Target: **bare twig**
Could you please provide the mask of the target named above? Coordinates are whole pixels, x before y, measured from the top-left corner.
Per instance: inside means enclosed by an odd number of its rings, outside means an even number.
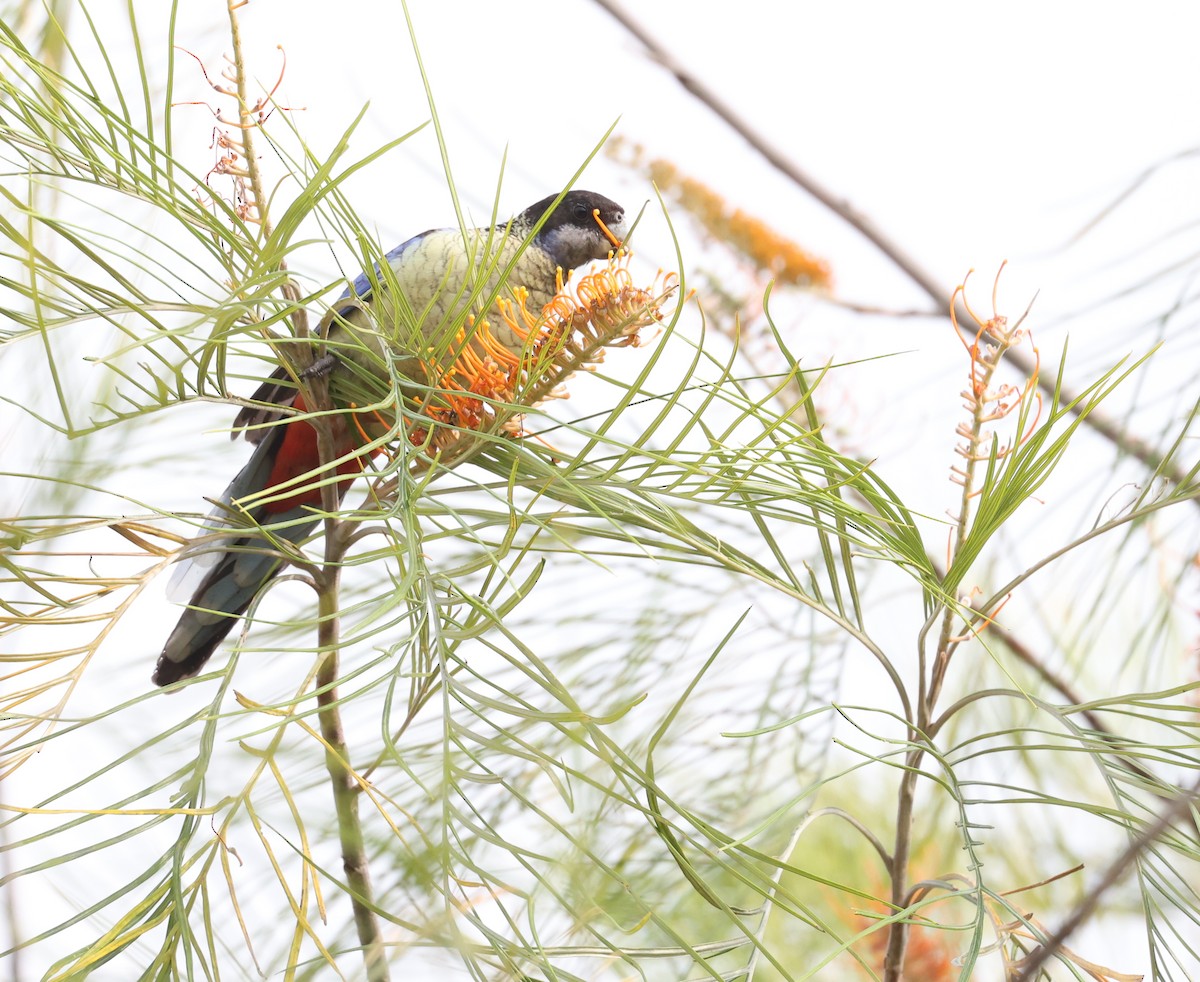
[[[1104,893],[1122,878],[1143,852],[1177,820],[1195,805],[1200,791],[1200,781],[1197,781],[1166,808],[1158,819],[1135,838],[1103,874],[1100,879],[1058,929],[1021,962],[1021,973],[1012,982],[1033,982],[1043,965],[1061,949],[1070,935],[1091,916]]]
[[[600,6],[645,47],[650,56],[675,77],[680,85],[716,115],[774,168],[856,230],[931,298],[937,310],[941,310],[949,290],[884,232],[845,198],[838,195],[804,171],[748,124],[745,119],[703,82],[692,74],[662,45],[613,0],[594,0]],[[1084,423],[1110,442],[1122,453],[1137,459],[1153,473],[1178,484],[1185,483],[1186,473],[1170,463],[1169,457],[1148,442],[1129,433],[1115,420],[1093,409],[1083,416]],[[1087,406],[1075,392],[1055,379],[1037,378],[1037,385],[1053,397],[1057,385],[1061,403],[1071,407],[1071,412],[1079,416]],[[1018,373],[1028,377],[1035,374],[1035,363],[1023,352],[1011,352],[1006,359]]]

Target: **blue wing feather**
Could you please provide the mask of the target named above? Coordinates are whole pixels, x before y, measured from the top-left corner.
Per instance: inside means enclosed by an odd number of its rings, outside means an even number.
[[[335,300],[335,304],[352,296],[364,301],[370,300],[374,285],[381,280],[381,267],[378,263],[373,266],[373,275],[364,271],[354,280],[350,288],[346,290]],[[391,268],[396,269],[404,253],[416,246],[430,235],[439,230],[430,229],[405,241],[392,249],[386,254],[385,259]],[[344,314],[345,310],[338,313]]]

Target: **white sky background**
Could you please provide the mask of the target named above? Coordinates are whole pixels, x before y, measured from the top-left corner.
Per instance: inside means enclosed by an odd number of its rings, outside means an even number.
[[[985,308],[994,270],[1008,258],[1001,298],[1013,317],[1040,291],[1031,326],[1048,355],[1064,340],[1060,317],[1100,298],[1162,261],[1149,242],[1195,211],[1197,187],[1190,164],[1170,166],[1077,248],[1063,246],[1144,169],[1194,145],[1194,100],[1200,73],[1188,44],[1200,26],[1200,11],[1184,2],[1140,7],[1135,21],[1068,4],[948,5],[920,13],[892,4],[786,4],[752,0],[735,6],[641,3],[636,16],[677,58],[806,172],[860,209],[950,291],[974,267],[976,307]],[[619,116],[617,132],[710,186],[832,264],[837,298],[892,309],[928,309],[930,302],[854,232],[782,177],[686,93],[595,5],[549,1],[542,3],[413,3],[412,13],[465,210],[481,224],[489,218],[505,148],[509,157],[499,208],[508,215],[561,186]],[[249,63],[264,83],[273,84],[283,45],[289,63],[278,95],[316,152],[329,148],[361,104],[371,104],[348,155],[350,159],[425,121],[425,98],[398,4],[351,3],[334,19],[321,4],[256,2],[240,11]],[[911,350],[830,385],[851,385],[855,432],[876,441],[858,451],[886,462],[891,432],[917,471],[906,485],[904,459],[887,469],[899,492],[928,487],[927,469],[908,453],[915,433],[929,436],[931,453],[948,448],[944,400],[913,400],[910,393],[943,383],[951,400],[961,383],[959,346],[942,323],[919,318],[906,325],[859,319],[828,305],[780,301],[780,319],[808,365]],[[454,223],[430,127],[348,185],[360,214],[375,222],[385,248],[427,228]],[[1098,373],[1134,346],[1128,311],[1115,306],[1072,323],[1072,366]],[[220,5],[186,4],[196,28],[177,34],[213,70],[229,47]],[[653,198],[643,177],[598,158],[580,182],[635,209]],[[182,134],[195,125],[194,166],[206,170],[211,122],[205,109],[180,107],[174,115],[179,152],[190,160]],[[635,244],[647,268],[673,260],[664,222],[653,206]],[[180,57],[178,97],[210,98],[190,59]],[[678,215],[688,260],[702,266],[707,255]],[[320,282],[338,271],[319,257],[309,273]],[[1129,261],[1144,250],[1147,266]]]
[[[752,0],[720,5],[669,1],[638,4],[637,17],[684,64],[804,170],[855,205],[951,290],[975,266],[974,297],[984,309],[999,260],[1008,259],[1001,295],[1013,316],[1040,290],[1031,323],[1049,363],[1069,329],[1073,363],[1086,378],[1147,345],[1127,307],[1116,303],[1067,322],[1065,315],[1104,297],[1187,247],[1156,240],[1200,214],[1196,165],[1188,160],[1166,167],[1096,231],[1068,250],[1063,246],[1145,168],[1198,145],[1200,4],[1122,5],[1046,4],[805,4]],[[856,234],[783,178],[694,100],[600,9],[581,0],[512,3],[412,0],[411,9],[464,206],[482,224],[490,213],[505,147],[509,158],[499,205],[504,217],[562,186],[618,116],[618,133],[711,185],[730,201],[832,262],[837,298],[892,309],[928,308],[928,301]],[[781,300],[781,320],[808,365],[906,351],[830,381],[853,417],[854,452],[873,459],[901,495],[932,515],[953,503],[957,492],[943,477],[948,469],[965,362],[950,329],[938,320],[861,319],[819,299]],[[239,12],[249,62],[258,78],[272,85],[284,47],[288,66],[277,97],[318,154],[327,149],[364,102],[372,104],[349,155],[355,157],[425,121],[428,110],[398,3],[254,0]],[[376,224],[385,247],[454,218],[430,127],[347,186],[359,214]],[[217,494],[247,454],[218,431],[229,411],[218,406],[179,420],[178,468],[153,489],[139,476],[137,491],[164,507],[200,507],[201,496]],[[109,652],[125,685],[144,684],[177,611],[149,595]],[[1161,389],[1143,394],[1155,413],[1135,420],[1150,437],[1196,395],[1196,343],[1175,337],[1175,355],[1156,369]],[[229,47],[223,3],[189,0],[177,38],[214,72]],[[653,195],[643,178],[600,156],[578,183],[636,209]],[[203,107],[179,107],[174,115],[178,153],[201,173],[211,165],[211,119]],[[0,404],[0,445],[12,470],[32,470],[48,447],[19,440],[14,409]],[[649,272],[672,259],[665,226],[653,203],[635,248]],[[176,98],[211,99],[194,61],[177,60]],[[687,259],[703,264],[706,251],[678,214]],[[314,252],[313,278],[333,281],[340,272]],[[0,489],[0,510],[20,509],[19,495]],[[0,357],[0,381],[13,385],[13,363]],[[1096,468],[1108,468],[1112,452],[1099,451]],[[140,14],[149,36],[153,14]]]

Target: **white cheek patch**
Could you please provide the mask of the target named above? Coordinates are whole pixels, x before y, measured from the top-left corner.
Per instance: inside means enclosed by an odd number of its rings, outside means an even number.
[[[555,230],[550,236],[556,245],[570,252],[576,252],[589,249],[593,237],[585,230],[573,225],[567,225]]]
[[[592,259],[604,259],[613,247],[603,236],[598,227],[593,231],[575,226],[562,226],[543,236],[542,249],[551,256],[555,262],[566,270],[572,269]]]

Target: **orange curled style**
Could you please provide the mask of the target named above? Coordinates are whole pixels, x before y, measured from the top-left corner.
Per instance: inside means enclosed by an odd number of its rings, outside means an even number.
[[[595,221],[607,239],[613,246],[615,250],[621,249],[621,242],[608,227],[600,217],[600,209],[593,209],[592,216]]]

